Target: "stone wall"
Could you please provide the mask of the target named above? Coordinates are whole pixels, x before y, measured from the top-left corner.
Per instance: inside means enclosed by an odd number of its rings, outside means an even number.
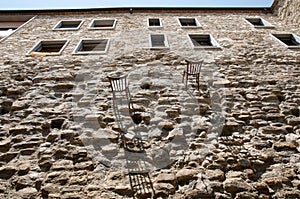
[[[281,19],[283,23],[292,25],[299,26],[300,18],[300,13],[299,15],[300,9],[300,2],[296,0],[275,0],[273,7],[273,12]]]
[[[299,111],[300,95],[299,78],[300,52],[287,48],[272,37],[272,33],[292,32],[299,35],[300,28],[283,24],[280,17],[259,10],[248,12],[242,10],[212,11],[192,11],[166,13],[88,13],[40,15],[1,43],[0,107],[1,112],[0,143],[0,195],[4,198],[129,198],[134,195],[138,198],[148,198],[153,194],[166,198],[300,198],[300,177],[300,128]],[[115,110],[107,76],[116,72],[129,75],[131,93],[134,98],[134,118],[140,120],[140,124],[132,124],[125,98]],[[81,38],[111,38],[108,54],[100,55],[71,55]],[[70,41],[61,56],[26,56],[27,52],[40,40],[65,39]],[[194,79],[190,79],[187,89],[182,82],[182,73],[185,66],[185,59],[204,60],[198,92]],[[188,32],[211,34],[220,45],[222,49],[194,50],[187,36]],[[63,19],[85,19],[84,25],[77,31],[53,31],[54,24]],[[170,48],[165,50],[149,50],[149,33],[163,33],[167,36]],[[87,30],[92,19],[111,18],[117,19],[116,30]],[[182,29],[177,22],[177,17],[196,17],[203,27],[199,28]],[[245,21],[244,17],[261,17],[276,27],[255,29]],[[160,29],[148,29],[146,19],[150,17],[160,17],[164,26]],[[139,145],[132,136],[139,135],[143,140]],[[147,163],[145,168],[141,163]],[[136,150],[142,147],[143,151]]]

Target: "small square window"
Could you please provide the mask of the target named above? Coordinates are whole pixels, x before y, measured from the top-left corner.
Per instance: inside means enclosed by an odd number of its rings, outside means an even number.
[[[217,43],[211,35],[207,34],[190,34],[188,35],[194,47],[194,48],[209,49],[220,48],[219,44]]]
[[[166,37],[164,34],[151,34],[150,37],[150,45],[152,49],[162,49],[170,47],[168,45],[168,43]]]
[[[110,30],[115,29],[116,24],[116,20],[114,19],[103,19],[99,20],[93,20],[92,23],[91,23],[89,28],[92,29],[99,29]]]
[[[73,53],[74,54],[103,54],[107,52],[109,44],[109,39],[100,39],[96,40],[90,39],[84,39],[80,41]]]
[[[83,20],[63,20],[59,22],[58,22],[53,29],[54,30],[75,30],[79,29],[82,24],[83,24]]]
[[[28,55],[33,55],[31,56],[38,55],[47,55],[45,56],[52,55],[59,55],[61,54],[63,50],[66,46],[68,42],[67,40],[45,40],[37,43],[27,54]]]
[[[274,26],[265,20],[261,18],[246,18],[246,21],[252,25],[256,28],[274,28]]]
[[[152,27],[150,28],[155,27],[162,27],[161,19],[157,18],[148,18],[148,27]]]
[[[295,48],[300,49],[300,38],[297,36],[293,34],[273,34],[273,36],[286,46],[289,48]]]
[[[192,18],[180,18],[178,19],[180,24],[182,28],[189,28],[200,27],[200,25],[198,21],[196,20],[198,19]]]

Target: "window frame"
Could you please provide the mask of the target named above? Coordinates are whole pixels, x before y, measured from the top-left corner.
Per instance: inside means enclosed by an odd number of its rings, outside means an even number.
[[[188,37],[191,44],[194,49],[209,49],[207,50],[212,49],[222,49],[222,48],[219,44],[211,34],[195,33],[191,33],[187,34],[187,36]],[[211,44],[211,46],[204,46],[198,45],[200,46],[195,46],[192,40],[191,36],[195,36],[193,35],[198,36],[209,36],[210,41],[209,41]]]
[[[186,29],[193,28],[201,28],[202,27],[197,18],[195,17],[178,17],[177,20],[181,28],[188,28]],[[196,26],[183,26],[180,20],[182,19],[194,19],[196,24]]]
[[[278,41],[280,41],[278,42],[286,47],[286,48],[291,49],[300,49],[300,37],[295,34],[291,33],[283,33],[279,34],[275,33],[277,34],[271,34],[271,36],[277,40]],[[292,36],[299,45],[295,45],[295,46],[288,45],[282,41],[282,40],[277,37],[278,36]]]
[[[60,20],[52,29],[52,30],[56,31],[60,31],[75,30],[79,30],[82,25],[84,22],[85,21],[80,19],[78,20]],[[59,26],[64,22],[76,22],[79,21],[77,22],[81,21],[80,22],[77,27],[78,28],[61,28],[57,27]]]
[[[69,40],[65,39],[54,39],[52,40],[41,40],[36,43],[26,54],[28,56],[36,56],[34,55],[41,56],[57,56],[61,55],[64,50],[68,44],[69,42]],[[43,52],[35,51],[44,43],[48,44],[54,42],[63,42],[64,40],[64,43],[61,48],[59,52]]]
[[[88,28],[90,30],[114,30],[116,27],[117,19],[111,18],[105,18],[101,19],[93,19]],[[109,20],[114,20],[114,21],[111,27],[96,27],[92,26],[96,23],[94,22],[101,21],[107,21]]]
[[[169,49],[169,44],[168,40],[166,36],[166,34],[162,33],[150,33],[149,36],[149,43],[150,49],[154,49],[152,50],[159,49]],[[151,45],[153,44],[152,40],[152,36],[156,36],[154,35],[163,35],[164,39],[164,46],[156,46],[158,47]]]
[[[76,46],[72,54],[75,55],[93,55],[106,54],[108,51],[110,43],[110,39],[108,38],[95,39],[91,39],[83,38],[85,39],[80,39],[80,40]],[[79,51],[80,47],[82,46],[84,42],[98,42],[103,40],[107,40],[106,46],[104,51]]]
[[[272,29],[276,27],[274,26],[270,23],[264,19],[260,17],[248,17],[244,18],[245,21],[253,27],[259,29]],[[250,21],[252,20],[261,20],[261,21],[263,25],[255,25]]]
[[[163,27],[162,20],[161,18],[147,18],[147,24],[148,28],[153,29],[158,28],[162,28]],[[160,24],[159,26],[150,26],[150,20],[152,19],[158,19]]]

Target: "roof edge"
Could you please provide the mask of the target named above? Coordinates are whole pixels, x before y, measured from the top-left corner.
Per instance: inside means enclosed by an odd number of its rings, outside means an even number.
[[[275,12],[274,11],[278,5],[279,1],[280,0],[274,0],[273,3],[270,8],[271,12]]]
[[[208,11],[241,11],[247,11],[268,12],[272,12],[271,7],[113,7],[109,8],[95,8],[73,9],[41,9],[33,10],[35,9],[29,10],[0,10],[0,14],[16,14],[20,13],[25,14],[41,14],[62,13],[68,13],[89,12],[128,12],[131,8],[133,12],[166,11],[184,11],[182,10],[191,11],[203,10]]]

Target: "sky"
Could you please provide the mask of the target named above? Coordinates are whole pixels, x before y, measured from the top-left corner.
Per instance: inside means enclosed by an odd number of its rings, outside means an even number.
[[[90,8],[98,8],[121,7],[183,7],[270,7],[274,0],[49,0],[51,1],[43,0],[2,0],[0,6],[0,10],[24,10],[47,9],[67,9]]]

